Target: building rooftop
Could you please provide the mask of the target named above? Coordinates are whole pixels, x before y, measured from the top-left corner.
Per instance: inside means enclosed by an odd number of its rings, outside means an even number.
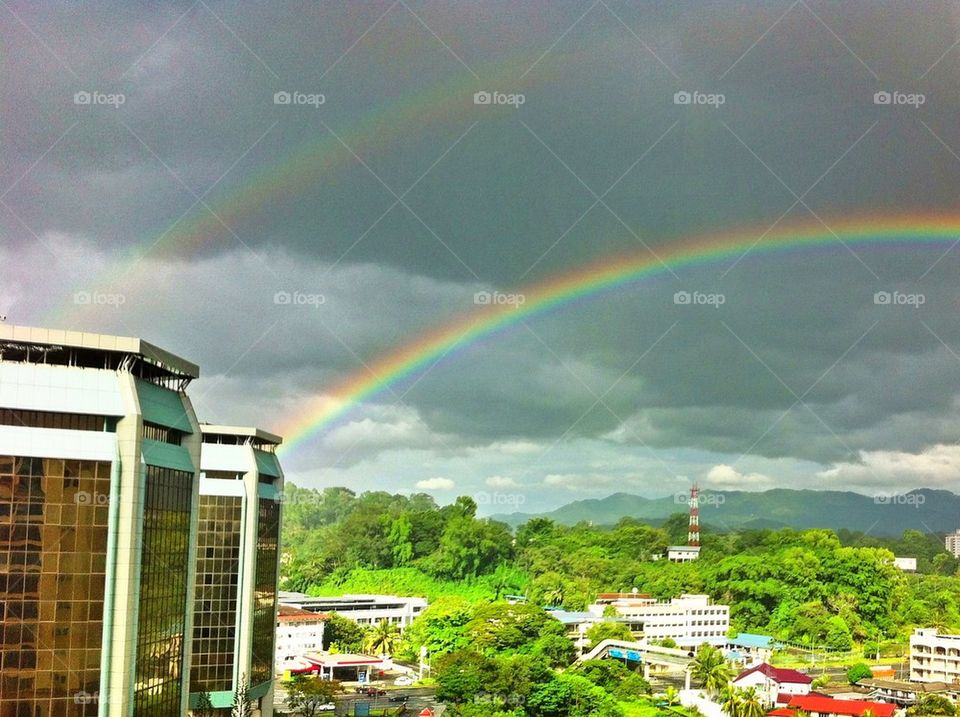
[[[935,693],[947,691],[950,686],[944,682],[912,682],[897,680],[865,678],[856,683],[868,688],[914,692]]]
[[[278,606],[278,620],[283,621],[325,621],[329,619],[325,613],[318,613],[305,610],[292,606],[282,604]]]
[[[71,356],[71,365],[88,365],[76,362],[77,351],[87,355],[108,354],[120,357],[127,355],[136,356],[158,369],[177,377],[191,379],[199,378],[199,367],[195,364],[139,338],[15,325],[0,324],[0,356],[7,359],[56,364],[64,363],[67,358]],[[42,359],[29,356],[34,349],[44,354]]]
[[[737,636],[729,641],[731,645],[747,648],[764,649],[773,649],[775,646],[774,639],[770,636],[740,632]]]
[[[813,681],[811,677],[796,670],[783,668],[777,668],[772,666],[767,663],[760,663],[760,664],[743,671],[733,680],[736,682],[753,673],[758,672],[779,683],[788,683],[809,684]]]
[[[255,427],[247,427],[201,423],[201,432],[206,435],[230,436],[240,438],[247,438],[251,439],[256,443],[264,443],[272,445],[280,445],[282,442],[282,437]]]
[[[876,717],[891,717],[897,708],[894,704],[862,700],[842,700],[824,696],[811,694],[794,696],[787,707],[794,709],[799,709],[809,713],[816,712],[823,714],[835,714],[850,717],[861,717],[865,712],[869,712]]]

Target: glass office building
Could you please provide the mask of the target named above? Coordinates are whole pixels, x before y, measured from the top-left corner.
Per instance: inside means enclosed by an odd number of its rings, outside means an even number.
[[[188,707],[193,604],[201,432],[185,389],[199,374],[197,366],[139,339],[0,325],[0,713],[0,717],[183,717]]]
[[[274,451],[281,441],[279,437],[255,428],[201,424],[202,446],[197,563],[190,689],[194,706],[204,692],[216,710],[227,716],[241,686],[247,684],[254,713],[264,717],[272,715],[273,692],[272,687],[276,616],[280,518],[283,475]]]

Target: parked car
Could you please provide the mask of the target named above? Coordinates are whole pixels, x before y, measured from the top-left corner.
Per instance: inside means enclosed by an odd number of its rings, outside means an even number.
[[[403,675],[398,677],[394,681],[394,685],[399,686],[409,686],[413,684],[415,680],[411,677],[407,675]]]
[[[364,686],[356,688],[358,693],[374,697],[386,695],[386,691],[377,687],[373,686]]]
[[[317,711],[332,711],[336,709],[335,703],[331,702],[319,706]]]

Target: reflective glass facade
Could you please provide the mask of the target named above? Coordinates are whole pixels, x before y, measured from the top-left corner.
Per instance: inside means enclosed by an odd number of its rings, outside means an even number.
[[[138,717],[180,717],[181,679],[183,661],[189,556],[190,520],[193,474],[154,466],[147,466],[146,475],[141,576],[134,692],[134,714]]]
[[[258,518],[253,625],[252,655],[250,683],[255,686],[271,679],[273,670],[276,615],[276,587],[278,560],[280,513],[280,503],[273,500],[260,498],[258,502]]]
[[[235,662],[237,606],[241,540],[242,510],[242,498],[238,496],[222,496],[200,495],[196,590],[193,636],[193,654],[190,679],[190,692],[203,692],[228,691],[233,689],[233,673]]]
[[[96,715],[100,678],[108,512],[111,464],[107,462],[46,459],[0,456],[0,717],[65,717]]]

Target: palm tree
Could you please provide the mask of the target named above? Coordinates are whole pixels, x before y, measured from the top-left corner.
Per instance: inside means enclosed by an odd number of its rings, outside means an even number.
[[[692,676],[700,681],[704,690],[713,696],[728,685],[733,675],[730,667],[719,650],[705,643],[699,649],[691,667]]]
[[[721,690],[720,694],[721,702],[721,707],[728,717],[741,717],[741,712],[742,698],[738,689],[728,686]]]
[[[678,701],[679,695],[678,691],[673,686],[668,686],[665,691],[664,697],[668,705],[671,706],[675,705]]]
[[[364,638],[364,649],[369,652],[375,654],[391,654],[394,648],[399,635],[399,630],[396,624],[390,623],[387,619],[382,619],[374,626],[369,629]]]
[[[764,717],[766,711],[762,700],[756,688],[752,686],[742,691],[739,717]]]

